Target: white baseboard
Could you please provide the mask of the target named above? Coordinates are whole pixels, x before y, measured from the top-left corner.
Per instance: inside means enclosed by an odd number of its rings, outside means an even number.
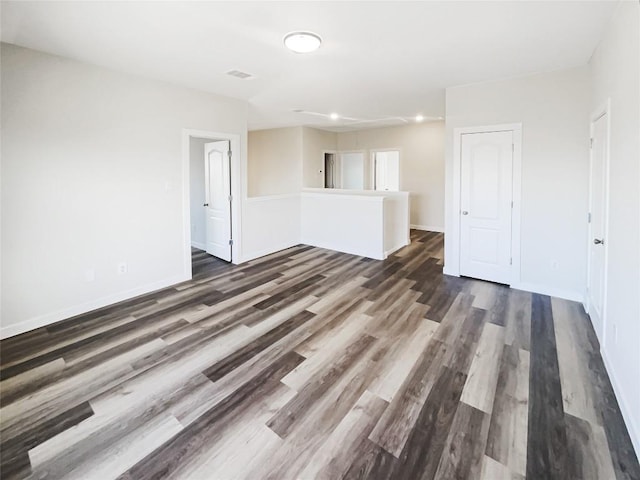
[[[237,264],[243,263],[265,256],[293,247],[300,244],[302,242],[297,241],[295,242],[288,242],[276,247],[273,247],[254,252],[251,252],[247,254],[242,254],[238,263]]]
[[[615,370],[609,360],[605,350],[601,348],[600,351],[608,374],[625,423],[637,456],[640,457],[640,426],[635,424],[628,403],[618,380],[615,374]]]
[[[416,224],[411,224],[409,228],[414,229],[425,231],[430,231],[435,232],[444,233],[444,227],[436,226],[432,226]]]
[[[309,245],[315,247],[353,255],[360,256],[377,260],[383,260],[386,258],[383,250],[378,250],[374,253],[353,249],[348,248],[344,248],[340,245],[337,245],[334,243],[312,242],[307,239],[303,238],[301,241],[302,244]]]
[[[0,327],[0,339],[4,339],[10,337],[52,324],[62,320],[123,301],[141,295],[165,288],[191,279],[188,275],[179,275],[170,278],[118,293],[107,296],[47,314],[42,315],[11,325]]]
[[[393,253],[406,246],[409,245],[410,242],[405,242],[393,247],[390,249],[384,252],[384,257],[386,258]]]
[[[460,276],[459,272],[454,270],[455,269],[450,269],[445,265],[444,264],[443,270],[443,274],[451,276],[460,277]]]
[[[583,304],[585,300],[583,293],[550,287],[524,282],[520,282],[509,285],[511,288],[524,291],[555,297],[578,302]],[[460,277],[460,273],[459,270],[449,269],[445,263],[445,265],[442,272],[446,275]]]
[[[203,243],[192,241],[191,244],[192,247],[205,251],[206,249],[206,245]]]
[[[523,282],[512,284],[511,288],[554,297],[573,301],[583,303],[584,299],[584,295],[583,293],[551,287]]]

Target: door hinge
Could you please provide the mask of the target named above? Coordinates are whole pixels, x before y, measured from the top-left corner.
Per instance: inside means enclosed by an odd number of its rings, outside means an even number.
[[[514,206],[514,202],[512,201],[511,201],[511,206],[512,210]]]
[[[232,195],[229,195],[228,197],[228,201],[231,202],[232,202]]]
[[[592,215],[591,213],[588,213],[588,223],[591,223]]]
[[[229,241],[229,245],[232,246],[233,246],[233,241],[231,238]]]
[[[232,151],[230,150],[229,149],[227,154],[230,159],[232,156]]]
[[[593,138],[590,138],[590,147],[592,150],[593,146],[594,140]]]
[[[512,257],[510,257],[510,265],[512,265]]]

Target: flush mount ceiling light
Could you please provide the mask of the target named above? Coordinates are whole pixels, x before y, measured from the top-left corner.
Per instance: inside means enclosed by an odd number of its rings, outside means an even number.
[[[306,31],[296,31],[285,35],[283,42],[287,48],[296,53],[309,53],[319,48],[321,44],[322,40],[320,36],[314,33]]]
[[[424,120],[424,116],[420,114],[417,114],[415,118],[416,122],[422,122]]]
[[[330,116],[331,119],[334,120],[338,120],[339,118],[339,114],[335,113],[331,113]]]

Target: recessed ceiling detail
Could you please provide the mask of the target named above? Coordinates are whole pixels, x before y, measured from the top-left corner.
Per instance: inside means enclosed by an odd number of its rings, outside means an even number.
[[[330,113],[317,112],[300,109],[291,110],[294,113],[312,117],[320,117],[320,121],[307,120],[303,121],[305,125],[332,131],[347,131],[361,129],[369,129],[392,126],[399,126],[417,122],[431,122],[444,119],[440,116],[433,116],[417,115],[416,117],[394,116],[384,116],[373,118],[359,118],[340,115],[334,112]]]
[[[310,124],[336,129],[350,122],[348,114],[357,120],[402,117],[416,125],[416,115],[445,116],[445,88],[522,76],[584,65],[588,63],[618,2],[614,1],[433,1],[411,2],[385,1],[343,2],[228,1],[220,2],[75,2],[54,0],[46,1],[2,1],[0,37],[2,41],[107,68],[247,101],[248,127],[254,129]],[[324,42],[314,53],[292,54],[283,43],[284,34],[294,29],[307,29],[322,35]],[[339,112],[340,120],[304,115],[290,111],[301,106],[316,112]],[[231,82],[225,73],[232,68],[253,76]]]

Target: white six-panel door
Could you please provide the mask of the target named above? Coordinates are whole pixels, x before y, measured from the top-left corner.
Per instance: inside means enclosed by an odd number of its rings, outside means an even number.
[[[511,283],[511,251],[513,188],[513,130],[493,132],[463,134],[461,140],[460,256],[460,275],[507,284]]]
[[[232,256],[231,235],[231,195],[229,141],[219,141],[205,144],[205,198],[206,220],[206,252],[224,260],[231,261]]]
[[[603,315],[605,292],[605,240],[607,185],[607,164],[608,114],[604,114],[592,123],[591,181],[590,204],[591,221],[590,226],[588,303],[589,314],[595,331],[600,341],[604,342],[604,326]]]

